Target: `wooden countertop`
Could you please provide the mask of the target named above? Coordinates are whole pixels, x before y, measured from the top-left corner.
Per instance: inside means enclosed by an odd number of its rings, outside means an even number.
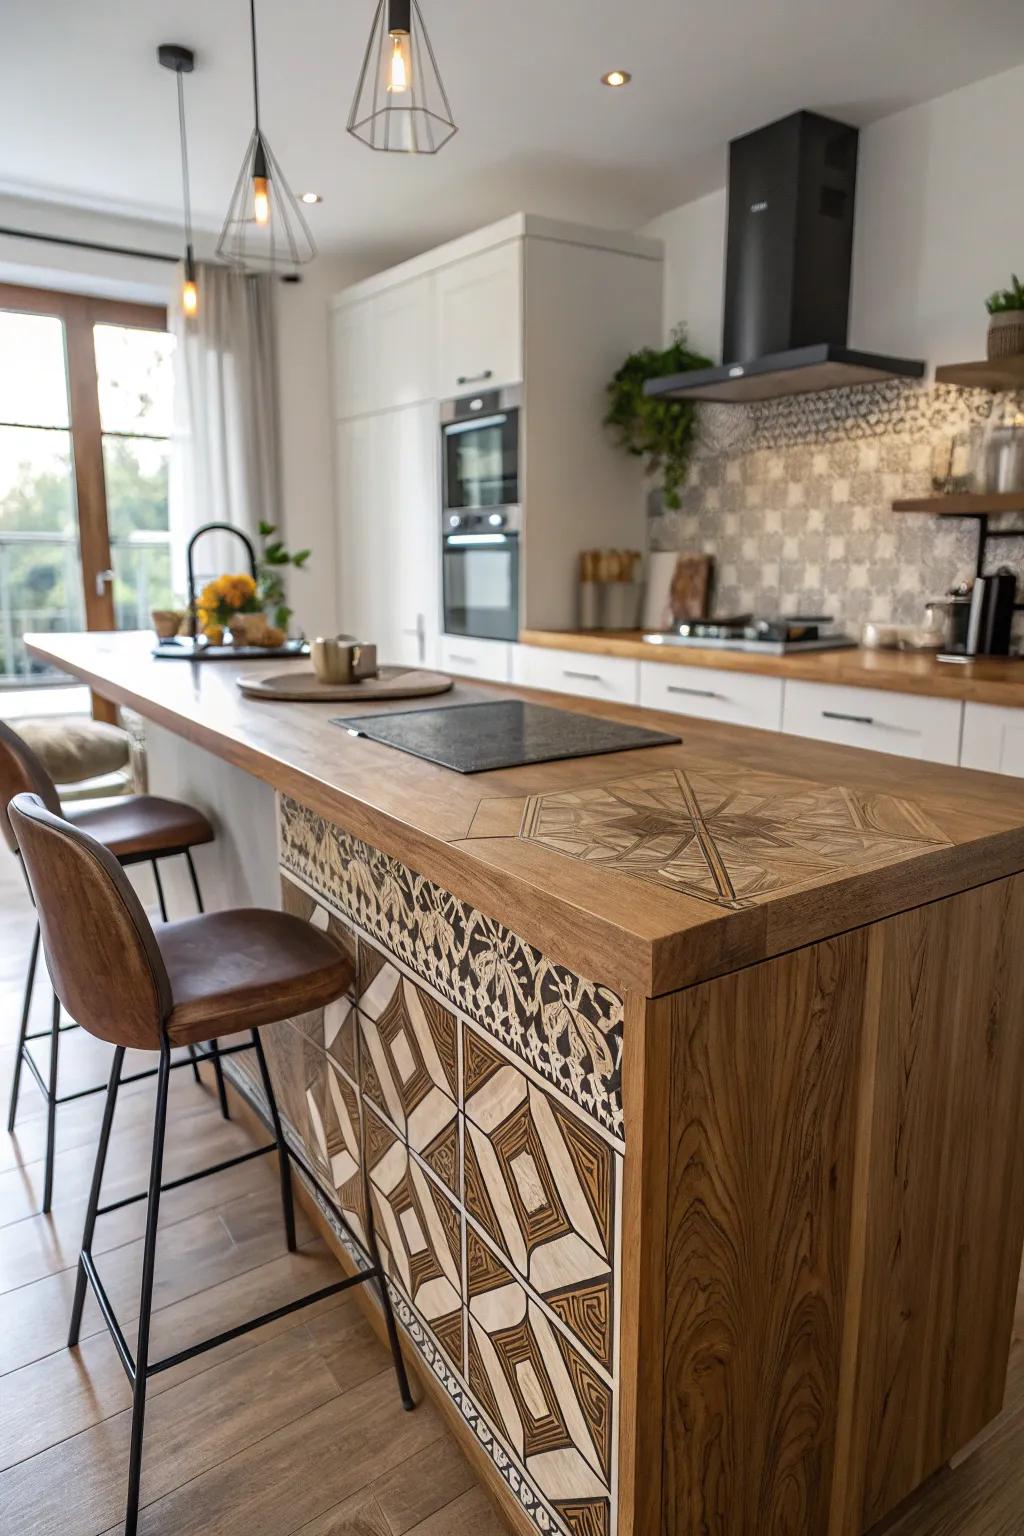
[[[607,655],[670,664],[744,672],[789,679],[880,689],[974,702],[1024,708],[1024,658],[983,658],[965,663],[940,663],[934,655],[858,648],[777,656],[708,648],[660,646],[642,641],[642,631],[598,633],[588,632],[527,630],[520,633],[520,643],[581,653]]]
[[[584,977],[645,995],[660,994],[1024,869],[1024,782],[789,737],[554,695],[457,682],[448,704],[513,695],[683,734],[684,744],[464,776],[343,732],[329,718],[393,706],[284,703],[243,699],[234,678],[281,668],[281,663],[188,663],[153,659],[148,633],[27,635],[29,651],[89,683],[102,694],[266,781],[465,900]]]

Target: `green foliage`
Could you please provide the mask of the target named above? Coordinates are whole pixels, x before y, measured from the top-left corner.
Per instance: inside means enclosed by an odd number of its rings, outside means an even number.
[[[1017,275],[1012,274],[1010,288],[993,292],[986,301],[986,309],[990,315],[1004,312],[1024,310],[1024,287]]]
[[[629,355],[606,388],[610,405],[604,423],[616,433],[620,445],[633,456],[646,458],[646,473],[661,477],[666,507],[679,508],[680,492],[692,446],[695,424],[694,404],[655,399],[644,395],[643,387],[646,380],[713,366],[710,360],[690,351],[686,344],[685,326],[678,326],[672,334],[670,345],[663,350],[643,348]]]
[[[283,573],[286,568],[304,569],[312,552],[307,548],[293,554],[287,550],[282,541],[274,537],[277,526],[261,520],[259,524],[259,532],[264,545],[257,566],[258,592],[261,606],[273,609],[274,623],[279,628],[287,630],[293,611],[287,604]]]

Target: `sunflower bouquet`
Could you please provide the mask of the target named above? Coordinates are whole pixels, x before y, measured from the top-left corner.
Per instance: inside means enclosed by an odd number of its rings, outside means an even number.
[[[210,581],[202,588],[196,603],[197,626],[202,634],[213,643],[221,643],[224,630],[238,614],[255,614],[263,612],[264,605],[259,596],[257,583],[251,575],[245,573],[223,574]]]

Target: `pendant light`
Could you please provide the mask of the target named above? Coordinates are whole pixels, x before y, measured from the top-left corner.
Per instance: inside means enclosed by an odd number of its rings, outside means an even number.
[[[350,133],[374,150],[434,154],[458,131],[417,0],[378,0],[370,35],[347,126]]]
[[[176,74],[182,175],[185,245],[184,276],[180,298],[182,310],[187,319],[194,318],[198,311],[199,299],[193,250],[189,175],[183,87],[183,75],[194,70],[194,52],[181,45],[166,44],[158,46],[158,62]]]
[[[254,117],[254,127],[246,149],[217,248],[218,255],[240,266],[273,269],[281,267],[291,268],[311,261],[318,253],[298,203],[261,127],[255,13],[255,0],[250,0],[250,22]]]

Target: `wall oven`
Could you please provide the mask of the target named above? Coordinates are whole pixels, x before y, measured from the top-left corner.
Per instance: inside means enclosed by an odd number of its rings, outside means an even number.
[[[441,408],[443,509],[442,514],[442,565],[445,633],[469,637],[514,640],[518,637],[521,516],[519,501],[520,412],[521,390],[517,387],[475,395],[444,403]]]

